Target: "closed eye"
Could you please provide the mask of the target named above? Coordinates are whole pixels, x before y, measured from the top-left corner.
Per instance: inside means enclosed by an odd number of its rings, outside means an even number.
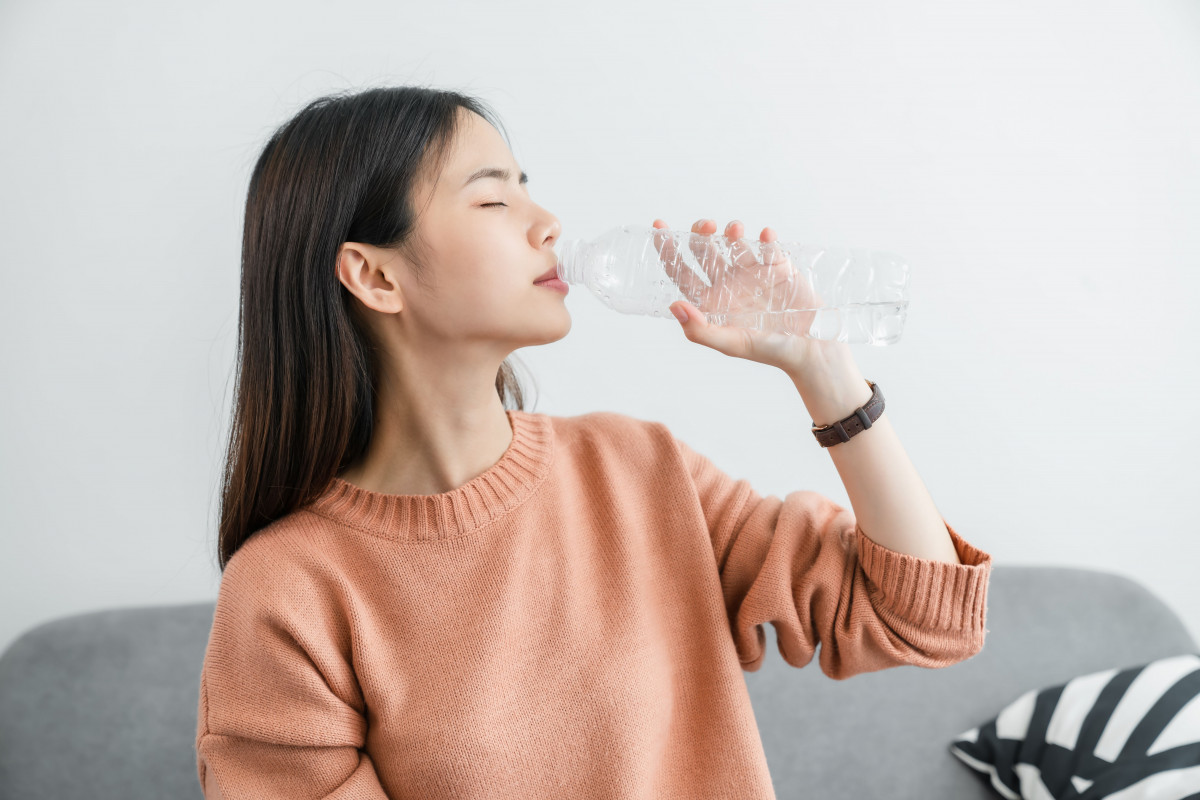
[[[482,204],[481,207],[498,206],[506,206],[507,204],[497,202],[495,203],[490,203]]]

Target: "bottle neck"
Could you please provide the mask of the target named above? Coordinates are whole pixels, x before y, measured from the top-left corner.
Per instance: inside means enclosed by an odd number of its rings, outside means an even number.
[[[584,255],[585,241],[577,239],[562,240],[558,259],[559,263],[558,273],[561,280],[569,284],[579,284],[583,283],[584,263]]]

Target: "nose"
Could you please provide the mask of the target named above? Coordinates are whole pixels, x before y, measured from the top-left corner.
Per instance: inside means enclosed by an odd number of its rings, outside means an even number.
[[[548,242],[552,242],[557,241],[561,233],[561,224],[558,218],[547,210],[545,220],[535,227],[536,235],[540,235],[540,241],[536,242],[539,246],[543,246]]]

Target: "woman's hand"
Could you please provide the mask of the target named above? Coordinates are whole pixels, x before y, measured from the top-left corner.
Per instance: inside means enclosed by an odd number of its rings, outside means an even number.
[[[761,261],[743,237],[745,227],[738,221],[729,222],[724,235],[731,242],[729,263],[707,237],[716,232],[716,222],[704,218],[692,225],[691,249],[711,285],[706,284],[679,256],[671,237],[655,235],[655,245],[667,273],[689,300],[672,303],[671,310],[680,321],[687,338],[724,354],[776,366],[794,376],[803,374],[811,364],[847,356],[845,343],[813,339],[806,334],[822,302],[805,276],[795,271],[771,228],[763,228],[759,238],[763,244]],[[739,315],[781,311],[787,309],[811,309],[778,314],[778,328],[763,331],[735,326]],[[731,317],[728,325],[712,325],[695,304],[711,309],[717,306]],[[654,228],[669,229],[667,222],[655,219]]]

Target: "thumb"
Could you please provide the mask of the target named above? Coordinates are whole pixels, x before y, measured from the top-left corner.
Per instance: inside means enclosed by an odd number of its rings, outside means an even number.
[[[732,328],[708,323],[705,314],[686,301],[679,301],[669,306],[672,313],[680,320],[685,336],[693,342],[704,345],[726,355],[745,358],[751,355],[752,344],[745,330],[738,328]]]
[[[687,303],[675,303],[670,306],[671,311],[685,329],[690,319],[690,312],[686,307]]]

